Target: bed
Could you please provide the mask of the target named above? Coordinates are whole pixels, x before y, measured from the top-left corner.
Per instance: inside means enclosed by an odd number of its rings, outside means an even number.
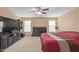
[[[63,32],[53,33],[43,33],[40,35],[41,45],[42,45],[41,48],[43,52],[79,52],[79,32],[71,31],[61,31]]]

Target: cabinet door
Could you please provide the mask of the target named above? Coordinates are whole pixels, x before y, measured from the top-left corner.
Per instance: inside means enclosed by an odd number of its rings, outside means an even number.
[[[1,39],[1,49],[6,49],[7,47],[7,43],[8,37],[4,36],[2,36]]]
[[[12,36],[8,38],[10,39],[7,40],[8,44],[7,42],[8,47],[12,45],[13,43],[13,37]]]

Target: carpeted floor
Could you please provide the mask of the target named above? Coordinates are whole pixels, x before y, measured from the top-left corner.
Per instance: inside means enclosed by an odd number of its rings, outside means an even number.
[[[35,37],[29,36],[26,35],[26,36],[11,46],[4,51],[5,52],[41,52],[41,45],[40,38],[39,37]]]

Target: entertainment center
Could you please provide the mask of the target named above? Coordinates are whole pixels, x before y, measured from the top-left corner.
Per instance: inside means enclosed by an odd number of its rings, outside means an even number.
[[[16,20],[9,18],[1,16],[0,17],[0,51],[2,52],[3,51],[10,46],[16,42],[21,39],[21,34],[20,29],[22,29],[22,26],[20,24],[20,20]]]

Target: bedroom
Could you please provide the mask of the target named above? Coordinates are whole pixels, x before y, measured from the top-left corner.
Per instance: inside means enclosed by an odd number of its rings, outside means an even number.
[[[79,8],[77,7],[6,7],[4,8],[0,7],[0,16],[3,17],[14,19],[15,19],[15,23],[18,20],[22,22],[21,26],[23,27],[20,30],[20,31],[24,37],[21,38],[21,40],[19,40],[7,48],[0,51],[9,52],[41,52],[43,51],[48,52],[59,52],[59,50],[57,50],[59,46],[53,46],[56,47],[54,51],[54,48],[52,47],[51,49],[51,44],[49,48],[49,46],[46,46],[46,43],[44,46],[44,43],[41,38],[40,39],[42,33],[44,32],[45,33],[51,32],[56,33],[54,32],[59,33],[62,35],[66,35],[65,34],[61,34],[60,32],[65,33],[61,31],[71,31],[67,33],[71,33],[67,36],[74,34],[72,35],[77,35],[74,32],[75,30],[75,32],[79,32],[79,14],[78,16],[79,12]],[[63,53],[63,51],[67,52],[65,46],[62,51]],[[66,45],[65,43],[66,47],[68,47],[67,44]],[[6,43],[6,45],[5,42],[4,43],[6,46],[7,42]],[[1,25],[2,23],[3,22],[0,22]],[[4,31],[2,30],[0,29],[0,31]],[[70,48],[67,49],[69,53],[69,50],[68,49]],[[3,26],[3,25],[0,26],[0,27]],[[70,39],[70,38],[71,37],[67,38]],[[53,48],[53,51],[51,50]],[[72,30],[73,32],[71,32]],[[46,33],[45,35],[47,35]],[[57,45],[56,43],[55,45]],[[73,48],[72,50],[74,50]],[[51,30],[52,29],[54,30]],[[78,50],[79,52],[79,49]]]

